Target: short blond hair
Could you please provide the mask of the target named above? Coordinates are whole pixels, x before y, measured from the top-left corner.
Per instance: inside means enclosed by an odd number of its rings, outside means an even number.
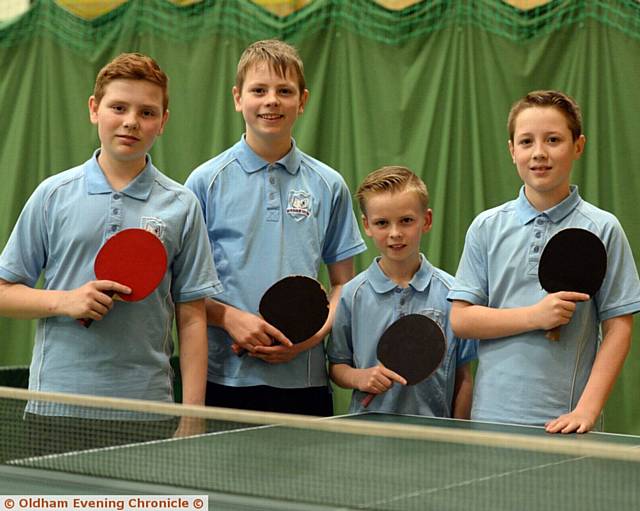
[[[302,94],[306,88],[306,84],[304,76],[304,68],[302,60],[294,47],[282,41],[275,39],[268,39],[255,42],[245,49],[240,58],[238,63],[236,77],[236,87],[241,92],[248,70],[260,63],[265,63],[281,77],[285,77],[288,71],[292,71],[298,83],[299,91]]]
[[[355,195],[355,197],[358,201],[362,213],[366,216],[366,202],[372,195],[389,192],[393,193],[407,191],[416,193],[425,212],[428,208],[429,204],[429,195],[426,185],[422,179],[412,172],[409,168],[402,166],[385,166],[370,173],[360,185]]]

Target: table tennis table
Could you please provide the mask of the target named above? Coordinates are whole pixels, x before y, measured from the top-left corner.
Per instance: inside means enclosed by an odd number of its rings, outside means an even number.
[[[619,511],[640,509],[640,463],[544,453],[530,457],[506,449],[481,451],[477,448],[451,443],[400,441],[374,436],[327,436],[325,432],[303,433],[292,429],[282,435],[281,426],[248,426],[233,430],[191,437],[42,457],[0,466],[0,495],[209,495],[209,509],[214,511],[287,510],[314,511],[362,509],[391,510],[456,510],[460,509],[535,510],[552,508]],[[640,449],[640,437],[602,433],[563,436],[546,434],[542,428],[412,416],[366,413],[334,418],[425,426],[457,430],[505,433],[579,442],[588,441]],[[69,471],[50,470],[51,462],[60,456],[72,461]],[[317,452],[333,452],[330,465],[323,461],[316,465]],[[242,472],[225,465],[227,459],[244,460]],[[140,471],[159,472],[157,481],[147,472],[141,481]],[[187,475],[186,464],[198,467],[197,473]],[[137,459],[144,459],[146,464],[137,466]],[[263,454],[261,446],[271,445]],[[452,473],[445,467],[455,467]]]

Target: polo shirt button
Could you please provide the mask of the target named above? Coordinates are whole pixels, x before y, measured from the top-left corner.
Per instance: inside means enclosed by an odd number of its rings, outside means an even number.
[[[118,193],[114,193],[116,194],[113,194],[113,198],[117,200],[120,199],[120,195]]]
[[[270,176],[269,181],[271,184],[275,184],[275,179],[274,177],[271,177]]]
[[[534,246],[533,248],[533,252],[536,253],[540,252],[539,251],[539,246]]]
[[[535,237],[538,238],[542,237],[541,236],[541,231],[540,233],[539,231],[535,233]]]

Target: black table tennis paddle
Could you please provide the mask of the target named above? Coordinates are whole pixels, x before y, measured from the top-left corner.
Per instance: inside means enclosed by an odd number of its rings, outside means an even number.
[[[384,332],[380,338],[377,348],[377,358],[380,363],[403,377],[407,381],[407,385],[414,385],[422,381],[435,372],[442,362],[446,349],[446,343],[444,334],[440,326],[433,319],[421,314],[409,314],[392,323]],[[377,394],[368,394],[361,402],[366,409]]]
[[[264,320],[282,332],[293,344],[297,344],[308,339],[320,330],[327,320],[329,312],[329,303],[326,292],[318,281],[308,276],[295,275],[282,278],[267,289],[261,298],[259,305],[259,313]],[[238,350],[237,354],[242,355],[247,350]]]
[[[581,292],[587,294],[592,298],[600,288],[604,279],[607,268],[607,255],[605,247],[601,240],[594,234],[586,229],[576,228],[567,228],[556,233],[546,244],[540,259],[538,274],[540,283],[544,290],[550,293],[565,291]],[[559,337],[559,327],[546,333],[548,339],[557,341]]]

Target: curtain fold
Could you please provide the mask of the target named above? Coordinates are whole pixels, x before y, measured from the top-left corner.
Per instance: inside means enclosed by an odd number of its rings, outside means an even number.
[[[4,245],[20,211],[33,189],[47,176],[83,162],[99,144],[88,118],[87,103],[98,69],[121,51],[140,51],[154,56],[170,77],[170,120],[152,152],[155,165],[181,183],[195,166],[234,143],[243,131],[242,119],[234,110],[231,94],[238,57],[246,45],[258,38],[281,37],[297,46],[304,60],[311,100],[296,127],[294,136],[302,149],[340,171],[353,191],[367,173],[384,164],[405,164],[422,176],[430,189],[435,225],[424,241],[423,250],[434,264],[454,274],[468,225],[478,212],[516,197],[521,183],[508,155],[506,119],[511,103],[533,88],[558,88],[574,96],[583,108],[587,141],[585,156],[575,165],[574,180],[584,198],[619,217],[636,256],[640,258],[640,232],[636,198],[640,193],[640,152],[635,138],[640,129],[640,5],[634,1],[553,2],[525,13],[497,0],[422,1],[401,11],[389,11],[369,0],[318,0],[282,19],[247,1],[208,0],[181,8],[163,0],[132,0],[91,22],[74,17],[50,0],[41,0],[24,17],[0,28],[0,245]],[[637,339],[606,409],[606,430],[640,434],[640,412],[636,395],[640,382],[640,363]],[[0,319],[0,365],[28,363],[34,331],[33,322]],[[355,259],[358,272],[365,268],[376,253],[373,249]]]

